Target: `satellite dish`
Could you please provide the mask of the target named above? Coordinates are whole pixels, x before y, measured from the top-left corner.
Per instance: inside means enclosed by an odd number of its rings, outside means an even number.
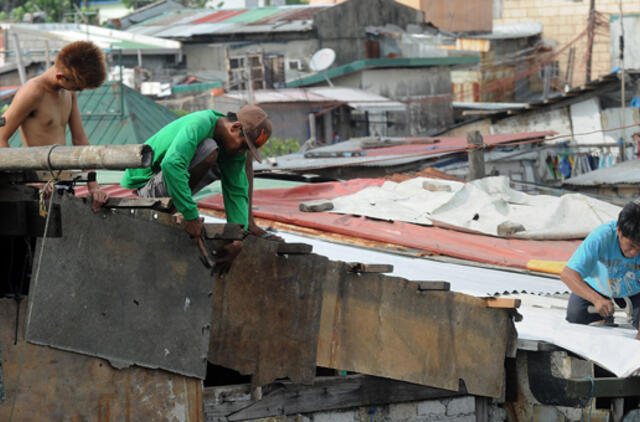
[[[334,50],[330,48],[323,48],[314,53],[310,61],[309,65],[311,69],[316,72],[321,72],[327,69],[334,63],[336,55]]]

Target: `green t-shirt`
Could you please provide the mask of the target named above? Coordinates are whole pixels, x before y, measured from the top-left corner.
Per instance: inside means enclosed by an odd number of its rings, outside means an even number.
[[[198,146],[205,138],[212,138],[217,120],[225,115],[213,110],[205,110],[191,113],[167,125],[145,142],[154,152],[153,162],[149,168],[137,169],[127,169],[121,181],[121,186],[132,189],[143,187],[153,175],[162,170],[166,188],[173,201],[176,208],[188,221],[198,217],[197,205],[190,193],[188,168]],[[220,169],[223,198],[228,222],[248,225],[248,180],[245,169],[246,154],[230,154],[225,152],[220,141],[217,163]]]

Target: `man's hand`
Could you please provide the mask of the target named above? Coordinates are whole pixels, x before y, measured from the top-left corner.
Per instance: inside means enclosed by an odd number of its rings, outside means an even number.
[[[604,298],[601,298],[595,302],[594,305],[597,311],[601,316],[606,317],[612,316],[614,312],[614,307],[613,302],[609,300]]]
[[[284,239],[276,234],[270,233],[258,226],[255,222],[251,221],[249,225],[248,230],[253,235],[269,240],[284,242]]]
[[[109,198],[109,196],[107,192],[101,189],[97,183],[92,183],[88,188],[89,193],[91,196],[93,201],[92,204],[92,211],[96,212],[106,203]]]
[[[204,218],[200,217],[192,220],[184,220],[184,226],[185,230],[194,241],[197,245],[199,239],[203,238],[203,226]]]
[[[232,262],[241,251],[242,247],[242,241],[236,240],[224,246],[224,247],[219,250],[213,252],[216,258],[215,263],[214,272],[216,272],[221,276],[228,272],[230,268]]]

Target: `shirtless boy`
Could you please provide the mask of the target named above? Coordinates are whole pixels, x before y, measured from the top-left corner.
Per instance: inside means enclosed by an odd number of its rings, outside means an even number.
[[[9,147],[9,139],[19,127],[24,147],[55,145],[54,144],[66,145],[65,132],[68,124],[71,134],[72,144],[78,146],[89,145],[88,137],[83,129],[76,91],[96,88],[102,85],[106,77],[106,72],[103,53],[97,46],[90,42],[78,41],[65,46],[57,55],[54,65],[38,76],[31,79],[18,90],[11,104],[4,114],[6,121],[5,127],[0,127],[0,147]],[[108,200],[108,194],[102,190],[94,179],[87,183],[89,192],[93,198],[93,209],[97,210]]]

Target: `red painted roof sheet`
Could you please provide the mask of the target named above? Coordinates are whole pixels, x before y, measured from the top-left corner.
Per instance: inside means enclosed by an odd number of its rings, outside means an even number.
[[[254,24],[270,24],[280,22],[288,22],[302,20],[311,20],[313,15],[318,11],[326,9],[326,6],[322,7],[311,7],[297,8],[289,10],[284,10],[283,12],[275,14],[260,20],[252,23]]]
[[[191,22],[192,24],[211,23],[217,23],[222,22],[227,19],[241,14],[246,12],[248,9],[242,9],[238,10],[224,10],[216,12],[201,18],[195,20]]]
[[[253,195],[254,216],[281,222],[346,235],[428,251],[432,253],[456,257],[473,261],[526,269],[530,260],[559,261],[568,260],[581,241],[538,241],[500,238],[467,233],[435,227],[429,227],[400,222],[384,222],[357,216],[320,212],[309,213],[299,211],[299,203],[316,199],[330,199],[340,196],[354,193],[368,186],[379,186],[384,183],[384,179],[355,179],[343,182],[335,182],[306,185],[288,189],[268,189],[255,191]],[[220,210],[224,209],[222,195],[215,195],[198,202],[199,207]]]

